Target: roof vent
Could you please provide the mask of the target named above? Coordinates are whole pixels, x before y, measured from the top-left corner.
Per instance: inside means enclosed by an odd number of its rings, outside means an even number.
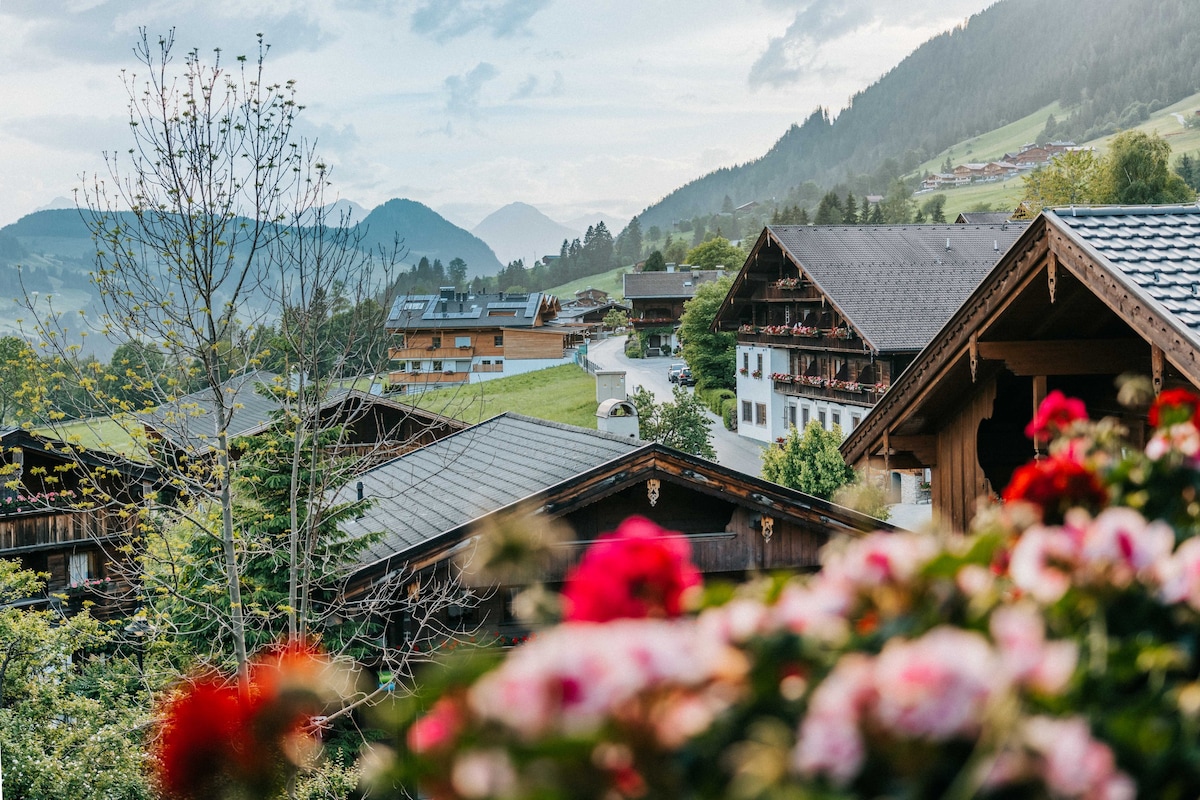
[[[994,240],[993,249],[996,253],[999,251],[998,240]]]
[[[945,249],[946,251],[950,251],[951,247],[951,241],[949,237],[946,240]]]

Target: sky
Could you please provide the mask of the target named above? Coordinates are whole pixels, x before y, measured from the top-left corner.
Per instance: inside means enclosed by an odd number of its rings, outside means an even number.
[[[299,128],[331,166],[336,195],[370,209],[397,196],[424,203],[466,229],[509,202],[526,202],[562,223],[597,214],[625,220],[693,178],[762,156],[786,130],[820,105],[835,113],[928,38],[962,23],[994,0],[532,0],[0,0],[0,226],[73,193],[88,176],[105,171],[104,154],[129,148],[128,92],[122,78],[138,71],[133,49],[143,27],[154,41],[173,29],[178,57],[195,48],[207,60],[218,47],[227,66],[237,54],[254,54],[258,32],[270,45],[266,73],[276,81],[294,80],[303,106]]]

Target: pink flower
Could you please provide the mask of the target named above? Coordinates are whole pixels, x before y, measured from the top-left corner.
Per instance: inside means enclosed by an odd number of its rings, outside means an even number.
[[[822,552],[823,570],[818,580],[844,583],[859,589],[869,589],[885,585],[903,585],[912,580],[924,565],[938,554],[938,545],[933,538],[925,535],[876,532],[859,539],[840,542]]]
[[[999,607],[990,618],[990,631],[1004,667],[1014,681],[1048,694],[1058,694],[1063,690],[1073,674],[1077,663],[1078,653],[1076,645],[1070,641],[1046,642],[1043,618],[1037,609],[1028,604]]]
[[[427,714],[419,719],[408,730],[408,746],[414,752],[420,754],[445,748],[452,744],[464,725],[463,709],[455,702],[447,697],[441,697],[433,706]]]
[[[1080,555],[1081,565],[1093,578],[1100,577],[1117,587],[1127,586],[1135,577],[1148,575],[1153,567],[1170,556],[1174,545],[1174,533],[1166,523],[1159,521],[1148,523],[1137,511],[1122,507],[1114,507],[1105,510],[1084,528]]]
[[[792,759],[793,768],[801,775],[809,778],[823,775],[836,786],[845,786],[858,775],[866,758],[866,747],[859,725],[866,707],[874,698],[873,662],[866,655],[852,654],[841,658],[828,676],[813,692],[807,714],[801,724]]]
[[[1068,398],[1060,390],[1054,390],[1047,395],[1039,406],[1033,419],[1024,431],[1028,437],[1049,440],[1060,434],[1074,422],[1088,419],[1085,404],[1077,398]]]
[[[634,516],[625,520],[614,533],[606,535],[590,547],[576,567],[568,574],[563,594],[567,605],[566,619],[572,621],[605,622],[621,618],[676,617],[682,613],[684,591],[700,583],[699,572],[690,560],[690,549],[687,541],[677,534],[671,534],[645,518]]]
[[[1024,725],[1023,737],[1027,745],[1040,757],[1041,765],[1040,773],[1047,788],[1053,797],[1082,798],[1089,800],[1131,800],[1136,794],[1136,788],[1128,776],[1117,770],[1113,753],[1107,745],[1094,739],[1085,720],[1079,717],[1060,719],[1042,716],[1029,719]]]
[[[1071,572],[1077,557],[1078,547],[1073,537],[1064,528],[1039,526],[1027,529],[1013,547],[1009,563],[1009,574],[1016,586],[1039,602],[1049,604],[1061,599],[1071,585]]]
[[[984,637],[974,632],[943,626],[932,630],[919,639],[908,641],[893,639],[885,645],[876,662],[874,675],[878,701],[873,711],[875,719],[886,729],[901,736],[939,741],[976,734],[980,727],[985,709],[994,693],[1004,689],[1003,674],[999,660]]]
[[[1200,611],[1200,538],[1189,538],[1180,545],[1171,558],[1166,559],[1155,568],[1155,576],[1160,585],[1159,596],[1162,601],[1169,604],[1185,602],[1195,610]]]
[[[771,622],[776,626],[798,635],[832,643],[839,643],[845,640],[849,633],[849,625],[846,616],[853,599],[844,585],[836,581],[823,579],[823,575],[818,575],[806,585],[790,584],[783,589],[777,602],[771,609]]]
[[[1200,431],[1192,421],[1187,421],[1158,429],[1147,444],[1145,450],[1146,456],[1153,460],[1158,460],[1173,452],[1177,452],[1187,458],[1193,458],[1200,454]]]

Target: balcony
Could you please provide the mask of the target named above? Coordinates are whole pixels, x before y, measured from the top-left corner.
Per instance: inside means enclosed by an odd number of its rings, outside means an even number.
[[[407,361],[431,359],[436,360],[450,360],[470,358],[474,355],[474,347],[468,346],[464,347],[442,347],[438,348],[424,347],[393,348],[389,350],[389,358],[393,360],[403,360]]]
[[[778,283],[765,285],[752,299],[770,301],[821,301],[823,298],[820,292],[812,285],[803,283],[795,286],[782,285]]]
[[[475,373],[500,373],[504,371],[504,364],[473,364],[471,371]]]
[[[818,329],[799,326],[778,325],[780,326],[743,326],[737,330],[737,343],[744,345],[775,346],[848,352],[868,352],[869,348],[864,341],[853,332],[845,329]]]
[[[71,510],[56,509],[52,510],[34,510],[0,515],[0,551],[28,551],[51,548],[71,543],[109,539],[128,534],[137,519],[137,514],[122,514],[116,510],[105,509]]]
[[[442,372],[425,371],[417,372],[398,372],[389,372],[389,382],[393,385],[431,384],[448,383],[462,383],[468,381],[468,373],[464,371]]]
[[[889,387],[885,385],[871,385],[852,382],[789,375],[783,376],[771,375],[774,391],[780,394],[868,406],[875,405]]]

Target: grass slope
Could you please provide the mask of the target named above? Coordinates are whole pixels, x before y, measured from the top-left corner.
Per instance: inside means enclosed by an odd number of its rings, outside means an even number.
[[[568,364],[537,371],[464,386],[427,392],[407,399],[419,407],[474,424],[502,413],[512,411],[546,420],[597,429],[595,378],[577,366]]]
[[[619,267],[609,271],[593,275],[544,290],[558,297],[562,300],[573,299],[576,292],[589,288],[599,289],[608,293],[611,299],[623,298],[623,283],[622,276],[629,271],[630,267]]]
[[[954,165],[969,162],[985,162],[999,158],[1006,152],[1018,150],[1022,144],[1038,141],[1048,116],[1053,113],[1059,120],[1071,113],[1055,103],[1008,125],[961,142],[938,154],[918,167],[917,174],[939,171],[948,155]],[[1013,210],[1024,195],[1024,180],[1019,176],[1002,182],[972,185],[953,189],[943,189],[914,196],[918,203],[937,193],[946,194],[945,214],[951,221],[958,213],[987,206],[995,210]],[[1200,128],[1185,128],[1173,114],[1179,114],[1188,119],[1200,106],[1200,92],[1157,111],[1133,129],[1150,133],[1157,133],[1172,145],[1173,157],[1200,150]],[[1113,135],[1078,144],[1095,148],[1100,156],[1106,152]]]

